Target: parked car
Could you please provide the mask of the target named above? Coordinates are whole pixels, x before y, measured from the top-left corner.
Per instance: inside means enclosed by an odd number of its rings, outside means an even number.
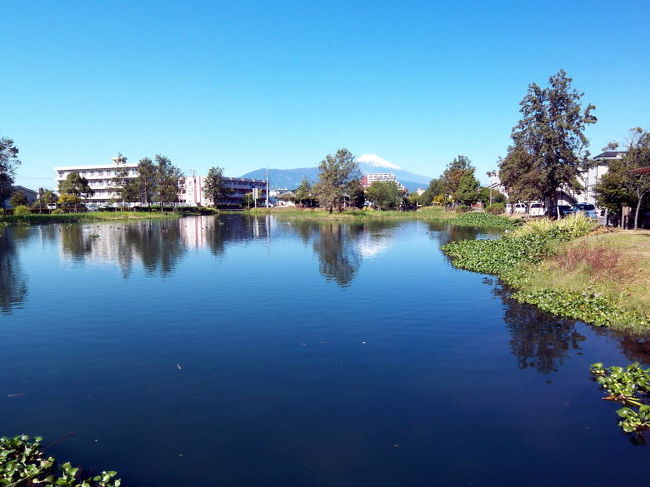
[[[572,213],[582,213],[587,217],[596,219],[598,216],[598,212],[593,204],[581,203],[577,203],[579,204],[574,205],[572,209]]]
[[[544,216],[545,212],[544,205],[541,203],[537,203],[535,202],[530,204],[529,211],[529,216],[534,217],[540,217]]]
[[[514,206],[514,213],[519,214],[524,214],[527,212],[527,208],[525,203],[515,203]]]
[[[564,218],[572,213],[572,207],[569,205],[557,205],[559,206],[549,208],[546,215],[550,217],[556,217],[559,210],[559,217]]]

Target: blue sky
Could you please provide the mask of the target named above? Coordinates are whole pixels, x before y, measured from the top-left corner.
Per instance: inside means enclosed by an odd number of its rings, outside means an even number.
[[[237,176],[260,167],[288,168],[312,166],[339,147],[348,147],[354,154],[374,153],[408,170],[436,177],[456,154],[466,154],[474,163],[482,180],[507,148],[511,127],[519,120],[518,105],[530,81],[541,83],[563,67],[574,80],[574,86],[585,93],[584,101],[596,104],[599,122],[588,131],[594,153],[611,139],[622,139],[633,125],[650,129],[650,1],[501,2],[363,1],[210,2],[206,1],[63,1],[0,0],[2,53],[0,135],[12,137],[20,149],[23,163],[16,182],[31,187],[52,186],[52,166],[101,163],[120,151],[132,161],[159,153],[166,154],[186,172],[204,173],[211,165],[224,165],[227,175]]]

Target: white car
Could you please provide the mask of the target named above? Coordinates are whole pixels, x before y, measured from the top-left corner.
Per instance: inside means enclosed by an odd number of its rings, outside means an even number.
[[[514,206],[514,213],[517,214],[524,214],[527,212],[527,208],[525,203],[515,203]]]
[[[531,203],[529,209],[529,216],[534,217],[541,217],[545,215],[545,209],[543,204],[541,203]]]

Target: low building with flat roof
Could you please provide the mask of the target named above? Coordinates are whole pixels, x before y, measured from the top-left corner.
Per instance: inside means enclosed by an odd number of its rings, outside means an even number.
[[[227,192],[225,196],[216,203],[216,206],[223,207],[240,207],[243,203],[244,196],[248,193],[252,193],[254,189],[257,189],[259,199],[266,199],[266,192],[267,182],[264,180],[244,178],[224,177],[224,186]],[[190,206],[213,206],[211,199],[205,197],[203,190],[205,183],[206,176],[193,176],[184,177],[184,189],[180,196],[180,200],[182,204]]]

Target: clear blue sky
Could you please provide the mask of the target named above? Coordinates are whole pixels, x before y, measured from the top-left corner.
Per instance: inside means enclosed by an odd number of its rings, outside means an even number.
[[[574,80],[574,86],[585,92],[585,101],[596,104],[599,123],[588,131],[594,153],[611,139],[622,139],[631,126],[650,127],[650,3],[646,1],[447,2],[423,1],[229,1],[60,1],[0,0],[2,53],[0,135],[12,137],[22,152],[17,182],[30,187],[52,186],[52,166],[101,163],[120,151],[132,161],[159,153],[166,154],[186,172],[205,172],[210,165],[224,165],[227,175],[237,176],[260,167],[290,168],[312,166],[339,147],[347,147],[355,154],[373,153],[414,172],[436,177],[457,153],[471,157],[482,180],[508,146],[510,130],[519,118],[518,105],[529,82],[545,83],[548,76],[563,67]]]

